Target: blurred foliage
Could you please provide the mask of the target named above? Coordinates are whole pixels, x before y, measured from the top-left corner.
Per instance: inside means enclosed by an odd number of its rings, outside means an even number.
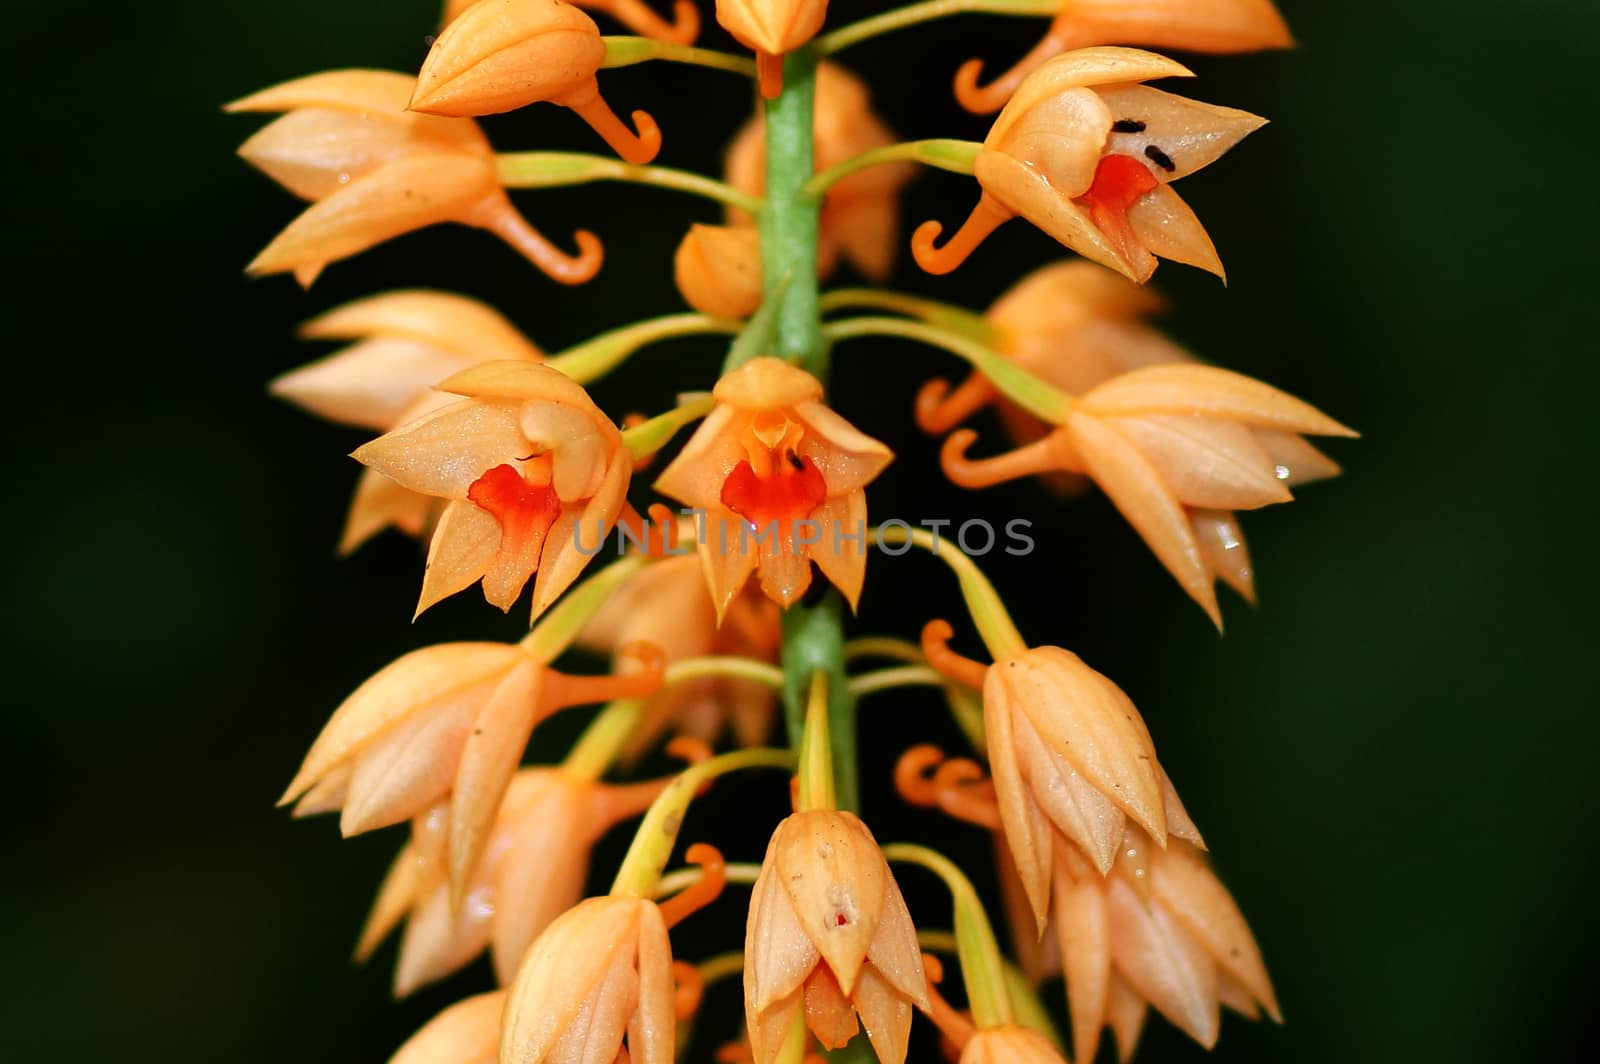
[[[1262,942],[1289,1019],[1284,1029],[1227,1022],[1218,1058],[1239,1062],[1562,1060],[1589,1005],[1594,752],[1592,510],[1594,217],[1586,190],[1597,160],[1585,104],[1600,13],[1590,0],[1284,3],[1303,46],[1292,54],[1198,62],[1197,96],[1265,112],[1275,123],[1186,189],[1230,265],[1230,287],[1168,265],[1157,281],[1175,300],[1169,328],[1203,356],[1284,386],[1366,433],[1333,449],[1348,475],[1247,521],[1264,601],[1258,612],[1229,601],[1227,639],[1217,637],[1102,500],[1046,501],[1025,485],[967,497],[943,484],[908,412],[916,382],[958,368],[946,356],[888,341],[840,349],[836,403],[902,452],[872,499],[877,515],[1035,517],[1041,553],[990,567],[1032,637],[1071,646],[1130,690]],[[716,210],[665,192],[606,187],[522,195],[529,217],[561,242],[580,223],[609,238],[610,263],[592,286],[559,290],[486,235],[430,231],[332,269],[308,296],[281,278],[248,284],[237,271],[297,208],[231,153],[259,122],[220,115],[220,102],[301,73],[337,66],[416,67],[435,0],[173,0],[157,4],[26,0],[8,6],[7,333],[11,494],[5,799],[14,816],[4,888],[4,1031],[12,1060],[183,1062],[378,1061],[440,1006],[488,980],[483,967],[397,1007],[386,1000],[388,949],[368,971],[346,958],[395,835],[339,842],[330,822],[294,823],[270,805],[332,706],[368,673],[408,648],[449,637],[510,635],[517,627],[465,595],[407,628],[420,562],[415,545],[389,538],[342,562],[332,552],[360,438],[269,402],[262,382],[316,352],[291,338],[295,323],[351,297],[405,284],[455,288],[493,301],[550,350],[622,321],[675,309],[669,253],[686,225]],[[906,136],[982,135],[948,100],[949,75],[972,53],[1001,63],[1026,47],[1028,23],[963,17],[848,53]],[[606,77],[617,110],[648,105],[667,133],[665,163],[706,166],[747,110],[721,74],[639,67]],[[956,611],[954,587],[928,560],[875,558],[861,626],[912,635],[927,616]],[[980,306],[1057,249],[1018,223],[947,280],[902,273],[908,287]],[[683,342],[652,350],[597,392],[610,410],[657,409],[671,390],[704,385],[718,360],[713,344]],[[720,789],[689,827],[739,859],[758,858],[782,797],[754,780]],[[883,770],[867,783],[867,813],[880,838],[939,838],[989,882],[984,840],[895,801]],[[956,742],[932,698],[914,694],[868,703],[865,753],[885,767],[913,733]],[[545,107],[489,124],[500,146],[596,149],[571,115]],[[932,173],[909,192],[907,220],[960,219],[976,194],[968,180]],[[682,953],[707,955],[738,939],[742,899],[686,926]],[[1204,1057],[1157,1021],[1139,1058],[1151,1064]],[[947,919],[939,892],[908,871],[913,906],[931,926]]]

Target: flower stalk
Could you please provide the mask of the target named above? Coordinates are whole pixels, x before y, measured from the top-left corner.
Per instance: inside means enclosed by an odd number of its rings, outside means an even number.
[[[923,23],[965,13],[978,13],[999,16],[1030,17],[1054,17],[1060,9],[1060,0],[925,0],[847,25],[817,39],[814,45],[820,55],[830,55],[869,39]]]
[[[827,190],[849,175],[869,167],[900,162],[912,162],[970,176],[982,145],[977,142],[953,139],[928,139],[891,145],[867,151],[844,161],[816,175],[804,184],[803,193],[807,196],[819,200]]]
[[[605,54],[601,68],[620,68],[651,61],[665,61],[731,72],[753,79],[756,75],[755,61],[716,50],[695,47],[674,42],[634,36],[603,36]]]
[[[500,183],[504,188],[527,189],[569,186],[605,181],[614,181],[676,190],[751,212],[761,210],[761,200],[740,191],[721,181],[698,174],[663,166],[631,164],[617,159],[584,153],[532,151],[501,153],[495,157]]]

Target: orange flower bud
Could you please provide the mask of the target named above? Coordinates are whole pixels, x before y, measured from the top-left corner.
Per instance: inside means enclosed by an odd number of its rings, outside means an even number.
[[[653,159],[660,148],[661,134],[652,117],[642,111],[633,112],[638,134],[627,129],[600,96],[596,74],[605,58],[605,46],[592,19],[577,8],[557,0],[481,0],[452,21],[433,44],[419,74],[410,108],[423,114],[465,117],[499,113],[547,101],[575,110],[627,162],[643,164]]]
[[[500,1024],[506,997],[504,990],[471,997],[447,1008],[427,1023],[390,1058],[389,1064],[496,1064]]]
[[[1174,839],[1163,852],[1133,830],[1123,844],[1126,856],[1109,875],[1101,875],[1068,847],[1060,848],[1055,863],[1055,918],[1072,1019],[1075,1060],[1093,1060],[1103,1026],[1116,1032],[1121,1057],[1126,1061],[1137,1039],[1147,1004],[1203,1045],[1213,1047],[1219,1031],[1219,1005],[1224,1005],[1252,1020],[1264,1014],[1281,1023],[1277,1001],[1259,949],[1233,898],[1216,878],[1205,855],[1189,843]]]
[[[576,579],[621,514],[633,465],[616,426],[596,407],[583,388],[557,371],[532,362],[505,361],[481,364],[443,382],[440,389],[469,397],[392,431],[355,451],[355,458],[407,489],[447,501],[432,538],[418,611],[481,580],[487,601],[508,611],[536,572],[532,611],[536,617]]]
[[[781,87],[782,56],[811,40],[822,26],[827,14],[828,0],[716,0],[716,16],[719,23],[739,42],[757,53],[761,93],[768,98],[776,97]]]
[[[692,308],[715,317],[742,319],[753,313],[762,302],[762,282],[759,235],[752,226],[717,226],[694,224],[679,245],[674,259],[675,280],[680,293]]]
[[[896,882],[870,830],[850,812],[815,810],[791,814],[774,832],[754,889],[746,932],[744,981],[747,1024],[757,1064],[773,1062],[800,1010],[811,1032],[825,1048],[841,1047],[864,1025],[878,1059],[889,1064],[904,1062],[913,1006],[930,1007],[915,929]]]
[[[638,1064],[672,1064],[675,1053],[672,954],[666,924],[655,902],[628,896],[588,898],[553,921],[528,950],[508,994],[500,1043],[499,1064],[555,1064],[559,1062],[628,1060]]]
[[[955,80],[955,95],[963,107],[983,115],[1001,109],[1027,75],[1057,55],[1076,49],[1102,45],[1125,45],[1210,53],[1235,53],[1289,47],[1293,39],[1271,0],[1062,0],[1061,8],[1044,37],[1026,56],[991,84],[979,87],[982,60],[970,60],[958,70]]]
[[[674,0],[674,23],[668,23],[646,5],[645,0],[573,0],[574,6],[606,14],[641,36],[672,43],[692,44],[698,35],[700,24],[699,12],[693,0]],[[447,0],[441,25],[446,25],[481,0]]]
[[[332,355],[282,375],[271,383],[271,393],[332,421],[386,432],[451,403],[451,397],[431,388],[454,373],[487,360],[543,360],[543,353],[492,308],[464,296],[414,289],[375,296],[337,308],[303,326],[299,335],[312,340],[348,340],[356,342]],[[389,526],[418,537],[431,522],[437,508],[431,498],[407,490],[369,469],[361,475],[339,549],[346,553]]]
[[[780,636],[779,609],[752,585],[747,585],[731,602],[720,625],[698,557],[688,554],[654,562],[636,574],[597,612],[579,636],[579,645],[610,653],[632,644],[647,643],[660,649],[668,663],[708,655],[727,655],[776,662]],[[652,697],[622,756],[630,759],[642,754],[668,729],[713,743],[730,727],[741,746],[759,745],[770,735],[776,696],[766,685],[737,679],[705,678],[673,683]]]
[[[1153,743],[1135,706],[1113,682],[1086,666],[1076,655],[1056,647],[1037,647],[993,663],[984,682],[984,714],[991,768],[1005,837],[1041,931],[1048,911],[1052,854],[1058,837],[1078,845],[1102,872],[1111,869],[1129,819],[1147,831],[1163,846],[1170,833],[1200,841],[1156,757]]]
[[[564,283],[580,283],[593,277],[603,256],[597,238],[584,230],[575,234],[580,254],[571,258],[553,246],[515,211],[499,182],[494,153],[474,122],[430,117],[407,110],[414,79],[389,72],[351,70],[319,74],[280,85],[229,104],[229,112],[288,112],[244,143],[239,154],[292,192],[313,203],[248,266],[252,274],[291,272],[308,286],[329,262],[351,256],[404,233],[441,222],[455,222],[494,231],[551,277]]]
[[[1049,1039],[1033,1029],[1017,1026],[1007,1026],[979,1030],[960,1053],[959,1064],[1065,1064],[1064,1059]]]
[[[913,253],[924,270],[940,274],[953,270],[997,227],[1019,214],[1071,249],[1142,284],[1155,271],[1157,256],[1194,265],[1222,276],[1222,267],[1207,233],[1169,184],[1210,164],[1266,121],[1247,112],[1200,103],[1138,84],[1150,79],[1192,75],[1186,68],[1161,56],[1125,48],[1090,48],[1054,58],[1030,74],[995,121],[974,166],[983,196],[965,224],[942,248],[933,246],[942,228],[937,222],[926,222],[913,237]]]
[[[915,173],[909,163],[867,167],[840,180],[825,193],[820,221],[818,274],[831,274],[841,256],[871,281],[885,281],[893,267],[900,231],[899,192]],[[814,153],[816,170],[821,171],[867,151],[896,143],[897,136],[874,112],[866,85],[843,68],[824,61],[817,68],[814,110]],[[725,181],[749,195],[762,196],[765,185],[764,120],[759,114],[741,129],[728,148],[725,166]],[[754,224],[744,211],[729,209],[728,218],[735,225]]]
[[[812,560],[854,606],[864,581],[866,505],[864,487],[879,475],[894,456],[882,443],[864,435],[821,402],[822,386],[813,376],[778,358],[756,358],[721,378],[714,390],[717,406],[655,483],[659,491],[704,514],[699,547],[711,593],[720,618],[753,571],[759,570],[761,587],[770,598],[784,607],[796,601],[810,585]]]

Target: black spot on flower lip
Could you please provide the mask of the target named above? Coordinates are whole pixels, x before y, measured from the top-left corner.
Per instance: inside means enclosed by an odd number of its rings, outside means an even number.
[[[1123,119],[1115,122],[1112,128],[1113,133],[1139,133],[1144,132],[1147,127],[1145,122],[1133,119]]]
[[[1148,145],[1143,152],[1148,159],[1162,169],[1168,172],[1174,172],[1177,168],[1172,158],[1155,145]]]

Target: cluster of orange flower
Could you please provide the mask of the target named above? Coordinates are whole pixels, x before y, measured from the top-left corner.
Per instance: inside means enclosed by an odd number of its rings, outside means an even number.
[[[947,350],[973,366],[965,382],[927,381],[914,404],[952,482],[971,489],[1030,475],[1057,493],[1099,487],[1218,625],[1217,579],[1253,600],[1255,583],[1235,512],[1289,500],[1291,486],[1338,473],[1305,435],[1351,435],[1338,422],[1263,383],[1199,362],[1145,322],[1162,303],[1143,287],[1162,257],[1223,274],[1212,240],[1171,184],[1215,162],[1264,120],[1148,86],[1190,71],[1137,45],[1222,54],[1286,46],[1290,37],[1271,0],[929,0],[824,33],[828,0],[716,0],[716,21],[755,58],[695,47],[701,16],[691,0],[678,0],[670,22],[638,0],[452,0],[419,75],[345,69],[294,80],[236,101],[230,110],[282,114],[243,145],[242,156],[310,205],[249,267],[311,283],[328,264],[423,226],[450,221],[493,231],[558,283],[584,283],[601,268],[600,240],[581,230],[567,253],[524,220],[506,191],[605,180],[670,187],[719,202],[726,224],[691,226],[674,257],[676,283],[692,311],[642,321],[549,356],[492,309],[458,294],[403,290],[348,304],[309,322],[303,335],[351,345],[276,380],[273,391],[323,417],[382,433],[354,453],[364,467],[342,540],[347,551],[388,527],[428,541],[418,612],[473,585],[506,612],[531,588],[533,626],[520,642],[439,644],[409,653],[371,677],[334,712],[284,797],[299,815],[338,811],[344,835],[408,823],[411,835],[383,885],[357,952],[364,958],[403,923],[396,993],[448,976],[488,948],[502,988],[450,1007],[396,1053],[395,1064],[660,1064],[680,1058],[706,981],[743,972],[746,1033],[718,1059],[799,1064],[858,1037],[889,1064],[905,1061],[914,1013],[927,1014],[961,1063],[1091,1061],[1107,1026],[1126,1060],[1151,1007],[1209,1047],[1225,1006],[1250,1017],[1280,1015],[1260,953],[1126,694],[1066,649],[1025,643],[990,582],[955,545],[909,527],[867,526],[867,489],[895,456],[826,405],[827,350],[856,336],[899,336]],[[901,795],[993,833],[1015,951],[1007,961],[969,881],[946,857],[916,844],[880,845],[851,805],[854,700],[907,684],[938,687],[986,764],[915,745],[893,770]],[[978,59],[956,72],[955,96],[969,112],[998,114],[983,141],[900,141],[874,111],[867,85],[825,58],[867,38],[956,13],[1049,16],[1047,36],[1007,73],[980,87]],[[945,243],[931,220],[910,238],[912,258],[932,275],[956,269],[998,225],[1019,216],[1081,256],[1029,275],[983,314],[881,288],[818,289],[841,264],[881,284],[901,243],[898,195],[919,163],[974,176],[979,203]],[[722,180],[654,164],[663,131],[645,111],[623,122],[600,95],[599,71],[649,61],[688,63],[747,78],[764,103],[730,145]],[[954,652],[949,624],[928,619],[919,642],[880,636],[847,640],[825,609],[820,643],[797,624],[816,570],[854,608],[873,543],[926,548],[952,568],[990,664]],[[730,864],[703,842],[668,872],[685,810],[716,776],[757,767],[790,772],[795,813],[775,827],[760,865]],[[652,341],[696,333],[734,336],[720,380],[654,417],[612,418],[586,388]],[[497,153],[473,119],[545,101],[573,110],[615,153]],[[731,882],[753,887],[743,954],[675,961],[671,929]],[[944,879],[954,900],[954,933],[916,926],[889,863],[917,864]],[[538,723],[570,706],[605,705],[558,764],[522,765]],[[610,893],[585,899],[593,843],[616,824],[643,817]],[[693,423],[699,425],[653,483],[685,510],[630,505],[632,479]],[[661,781],[606,782],[671,737],[665,748],[689,767]],[[1016,449],[973,459],[968,419],[990,407]],[[1070,1032],[1063,1041],[1035,994],[1041,981],[1064,976]],[[556,659],[575,645],[613,657],[607,675],[562,673]],[[958,955],[967,1010],[940,997],[938,951]],[[608,564],[590,563],[615,532],[633,545]],[[584,8],[618,21],[638,36],[604,36]],[[783,694],[789,746],[766,747]]]

